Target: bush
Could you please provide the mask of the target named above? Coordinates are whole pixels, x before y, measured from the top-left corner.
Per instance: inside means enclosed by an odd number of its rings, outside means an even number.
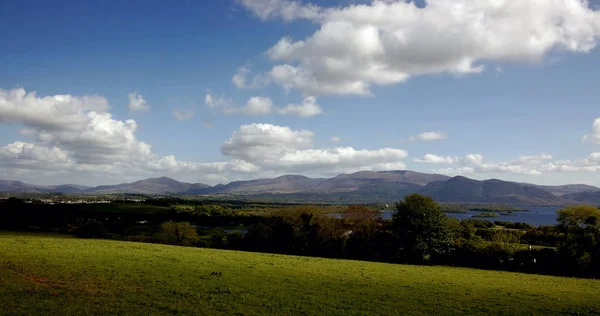
[[[535,229],[535,226],[525,223],[517,222],[499,221],[495,221],[494,224],[500,226],[502,226],[509,229],[528,230]]]
[[[105,233],[104,225],[100,222],[88,222],[78,227],[75,232],[76,237],[83,238],[100,238],[104,237]]]

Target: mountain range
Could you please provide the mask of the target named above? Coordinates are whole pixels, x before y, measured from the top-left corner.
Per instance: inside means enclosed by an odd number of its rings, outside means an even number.
[[[403,170],[378,172],[364,171],[351,174],[344,174],[331,178],[311,178],[299,175],[286,175],[275,178],[239,181],[213,186],[200,183],[184,183],[165,177],[142,180],[136,182],[114,185],[91,187],[76,185],[41,186],[14,181],[0,180],[0,192],[17,193],[113,194],[118,193],[156,195],[198,195],[267,198],[299,202],[304,201],[339,201],[345,203],[394,202],[411,193],[421,193],[432,197],[441,202],[510,204],[523,205],[561,205],[582,203],[591,204],[600,204],[600,188],[581,184],[557,186],[545,186],[505,181],[494,179],[481,181],[459,176],[453,177],[437,174],[429,174]]]

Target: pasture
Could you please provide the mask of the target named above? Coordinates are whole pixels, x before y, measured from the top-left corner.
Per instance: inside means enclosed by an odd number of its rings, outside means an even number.
[[[89,240],[60,235],[0,232],[0,314],[9,315],[159,315],[172,314],[195,315],[297,315],[458,314],[600,314],[600,281],[592,280],[531,275],[460,268],[413,266],[252,253],[103,240]]]

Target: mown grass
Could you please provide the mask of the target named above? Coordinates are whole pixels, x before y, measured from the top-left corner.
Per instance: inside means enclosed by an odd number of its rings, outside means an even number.
[[[0,233],[0,314],[9,315],[164,315],[168,314],[229,315],[287,315],[464,314],[600,314],[600,281],[442,267],[425,267],[299,257],[100,240],[85,240],[56,235]]]

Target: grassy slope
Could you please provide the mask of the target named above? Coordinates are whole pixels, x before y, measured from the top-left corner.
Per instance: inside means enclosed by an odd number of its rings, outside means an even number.
[[[253,315],[276,314],[300,315],[359,314],[476,314],[587,313],[600,312],[600,281],[540,276],[444,267],[424,267],[260,254],[97,240],[84,240],[61,236],[0,233],[0,314],[15,315],[85,315],[112,314],[133,315],[194,314]]]

